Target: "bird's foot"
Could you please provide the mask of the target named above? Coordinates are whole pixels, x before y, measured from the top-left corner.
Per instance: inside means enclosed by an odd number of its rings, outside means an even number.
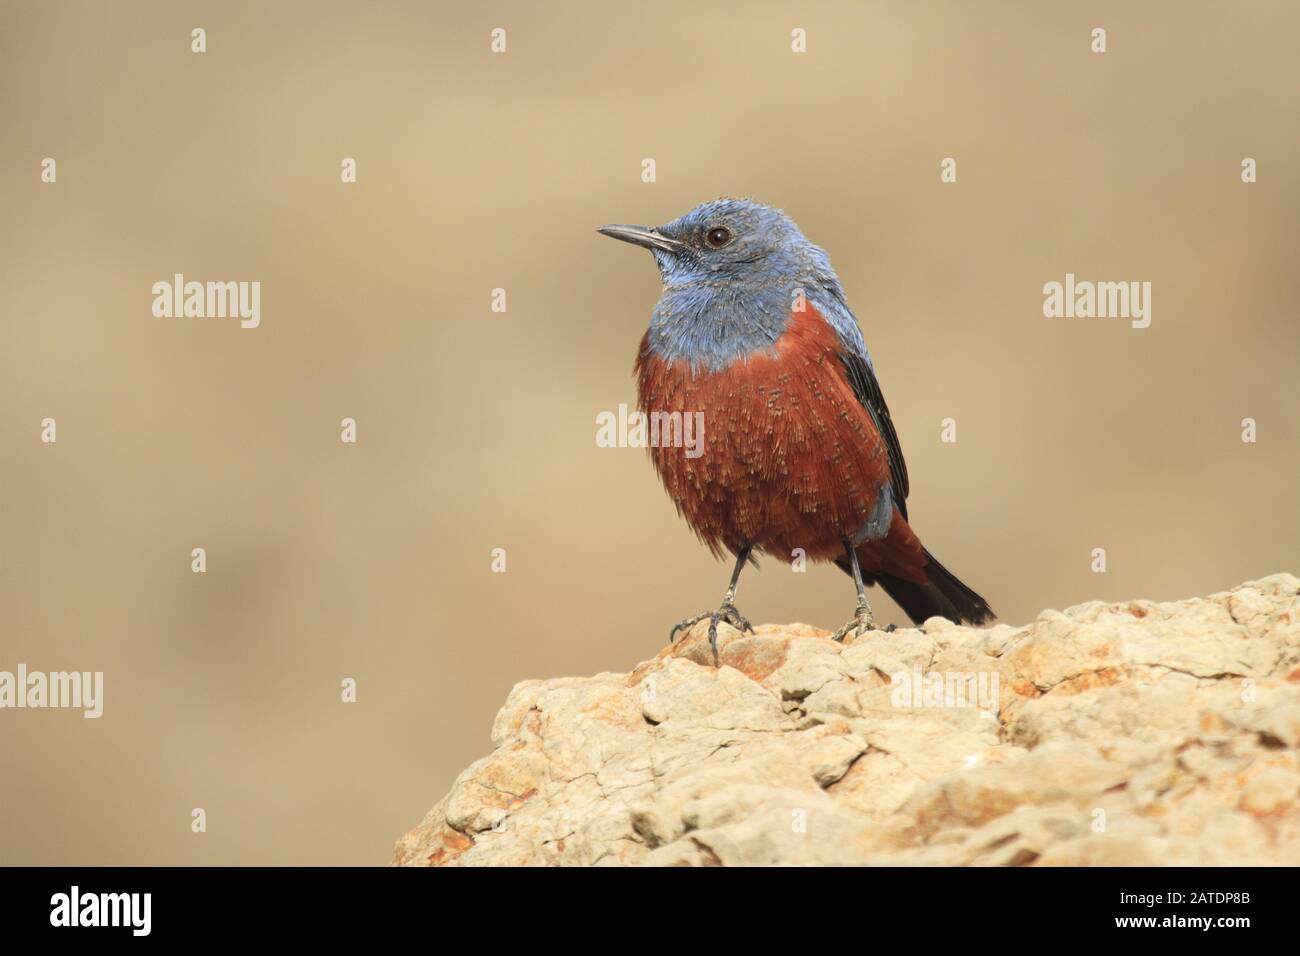
[[[870,606],[864,600],[857,605],[854,617],[836,632],[833,637],[835,641],[842,642],[851,634],[856,638],[860,634],[877,630]],[[885,631],[893,630],[892,625]]]
[[[716,611],[702,613],[682,621],[673,627],[670,633],[670,643],[674,642],[680,632],[687,630],[702,620],[709,619],[708,633],[715,664],[718,662],[717,636],[718,624],[723,621],[739,631],[753,633],[754,629],[750,623],[730,601],[725,601]]]

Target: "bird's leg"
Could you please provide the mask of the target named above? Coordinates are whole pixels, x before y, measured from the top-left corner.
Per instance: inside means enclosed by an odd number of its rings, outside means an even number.
[[[851,565],[852,573],[857,592],[857,603],[854,618],[837,631],[834,636],[835,640],[841,642],[851,633],[856,637],[860,632],[870,631],[875,629],[872,611],[866,597],[864,584],[856,551],[851,541],[845,540],[844,546]]]
[[[720,621],[726,622],[738,630],[753,633],[753,628],[749,621],[741,615],[735,606],[734,601],[740,575],[752,551],[752,544],[747,544],[740,551],[726,592],[720,607],[716,611],[703,613],[684,620],[673,627],[670,633],[670,643],[674,641],[679,632],[687,629],[702,620],[709,619],[709,639],[715,662],[718,663],[717,636],[717,628]]]

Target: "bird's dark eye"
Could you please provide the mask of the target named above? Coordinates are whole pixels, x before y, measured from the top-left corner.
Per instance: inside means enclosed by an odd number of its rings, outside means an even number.
[[[732,239],[732,233],[725,227],[718,226],[709,229],[705,236],[705,240],[708,245],[714,248],[720,248],[726,245]]]

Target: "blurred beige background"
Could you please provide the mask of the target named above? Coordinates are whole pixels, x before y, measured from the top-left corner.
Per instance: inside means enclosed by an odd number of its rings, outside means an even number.
[[[0,863],[380,864],[468,762],[488,752],[491,717],[519,679],[628,669],[657,652],[676,619],[716,605],[728,576],[677,518],[642,450],[596,448],[595,413],[635,400],[630,366],[659,287],[649,255],[596,235],[606,221],[661,223],[718,194],[749,195],[782,207],[831,255],[870,343],[911,469],[913,523],[932,550],[1012,623],[1086,599],[1185,598],[1296,565],[1300,322],[1297,8],[1293,3],[950,3],[391,3],[4,3],[0,44],[0,298],[0,669],[104,670],[105,715],[95,722],[70,711],[0,711]],[[751,619],[840,625],[853,608],[850,581],[828,565],[801,575],[769,560],[742,582],[739,605]],[[1041,286],[1064,277],[1153,282],[1153,325],[1044,319]],[[178,271],[195,280],[260,280],[263,324],[153,318],[151,284]],[[959,182],[941,186],[938,162],[955,156]],[[358,419],[359,444],[339,442],[342,417]],[[1109,53],[1089,52],[1091,27],[1107,28]],[[339,183],[344,156],[358,159],[359,183]],[[1258,159],[1259,183],[1239,182],[1244,156]],[[358,703],[339,702],[342,678],[358,679]],[[1245,416],[1259,420],[1258,444],[1239,441]],[[208,573],[190,572],[191,548],[207,548]],[[1092,548],[1107,548],[1109,573],[1090,572]],[[489,32],[507,29],[507,54],[489,53]],[[957,444],[939,442],[943,417],[958,420]],[[38,440],[45,416],[58,420],[58,444]],[[508,573],[489,573],[494,547],[507,548]],[[189,52],[194,26],[207,29],[207,54]],[[641,158],[657,160],[658,183],[640,182]],[[193,807],[207,810],[208,833],[189,832]],[[808,53],[790,52],[792,28],[807,29]],[[508,313],[488,310],[496,286],[508,289]],[[45,156],[57,159],[58,184],[39,181]],[[884,620],[902,617],[877,593]]]

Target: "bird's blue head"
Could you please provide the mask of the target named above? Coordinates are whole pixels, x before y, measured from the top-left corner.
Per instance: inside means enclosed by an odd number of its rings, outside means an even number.
[[[807,240],[795,224],[780,210],[746,199],[718,199],[703,204],[670,223],[655,228],[613,224],[599,229],[602,234],[651,249],[663,280],[663,293],[652,318],[649,334],[651,351],[667,361],[686,360],[694,366],[717,370],[758,351],[771,351],[788,325],[795,303],[802,297],[813,304],[843,336],[862,341],[856,322],[844,303],[842,289],[825,252]]]

